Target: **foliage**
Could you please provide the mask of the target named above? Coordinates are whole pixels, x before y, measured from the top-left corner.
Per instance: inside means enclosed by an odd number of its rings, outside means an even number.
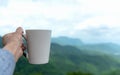
[[[55,43],[53,43],[51,44],[51,54],[50,54],[50,62],[48,64],[45,64],[45,65],[33,65],[28,63],[27,59],[24,57],[22,56],[19,61],[17,62],[17,64],[16,64],[15,72],[14,72],[14,75],[120,75],[120,69],[119,68],[120,67],[120,61],[118,59],[116,60],[116,58],[113,57],[104,53],[98,51],[91,50],[91,48],[87,47],[87,50],[85,49],[85,46],[84,49],[83,48],[80,48],[80,49],[77,48],[73,46],[70,45],[66,45],[64,46],[64,45],[55,44]],[[95,47],[92,45],[96,50],[101,50],[102,51],[102,48],[103,50],[106,50],[109,51],[110,48],[108,48],[110,46],[111,47],[114,46],[114,48],[116,48],[116,51],[118,49],[118,46],[115,46],[113,45],[111,46],[109,45],[109,46],[106,46],[107,48],[105,48],[106,47],[101,45],[100,47],[98,46]],[[2,47],[2,40],[0,36],[0,47]],[[89,53],[92,52],[92,53]],[[111,51],[112,49],[110,51]]]
[[[62,46],[58,44],[53,44],[55,43],[51,44],[51,48],[50,61],[48,64],[42,65],[33,65],[29,64],[26,58],[22,57],[21,58],[18,62],[16,66],[15,73],[14,75],[16,75],[20,73],[22,75],[28,75],[32,74],[32,75],[36,74],[37,75],[37,74],[48,75],[66,75],[68,73],[69,75],[75,73],[73,74],[77,74],[77,75],[81,73],[82,74],[83,72],[83,75],[86,74],[92,73],[92,75],[103,75],[101,74],[105,71],[111,71],[112,68],[116,68],[116,69],[120,67],[120,63],[110,56],[106,55],[102,55],[98,54],[97,56],[97,54],[93,55],[85,52],[84,51],[72,46]],[[73,72],[74,73],[69,73],[69,72]],[[78,71],[80,72],[75,72]]]
[[[0,35],[0,47],[1,49],[3,45],[2,44],[2,37]]]
[[[67,73],[67,75],[93,75],[91,73],[87,73],[79,72],[69,72],[71,73]]]

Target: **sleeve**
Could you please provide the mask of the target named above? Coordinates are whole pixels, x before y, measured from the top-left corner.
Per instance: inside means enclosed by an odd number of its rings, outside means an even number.
[[[16,65],[14,57],[8,50],[0,49],[0,75],[13,75],[13,74],[15,67],[15,63]]]

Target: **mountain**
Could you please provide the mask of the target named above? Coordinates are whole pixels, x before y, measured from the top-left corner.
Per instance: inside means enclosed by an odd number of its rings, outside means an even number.
[[[0,35],[0,48],[2,48],[2,37]]]
[[[91,51],[96,51],[103,52],[109,54],[120,55],[120,45],[119,45],[112,43],[102,43],[98,44],[90,44],[79,46],[80,49]]]
[[[35,65],[29,64],[27,59],[22,56],[18,62],[17,62],[15,70],[14,75],[120,75],[120,68],[119,70],[120,65],[120,61],[112,56],[107,54],[103,54],[106,52],[113,53],[119,53],[119,45],[118,45],[111,43],[93,44],[88,44],[86,45],[78,39],[74,39],[70,38],[69,39],[66,37],[61,37],[65,39],[66,40],[57,41],[59,40],[55,39],[56,40],[55,42],[53,37],[52,41],[57,43],[52,43],[51,46],[50,62],[48,64],[42,65]],[[0,46],[2,46],[2,40],[0,36]],[[92,54],[89,52],[93,52]],[[63,43],[60,42],[62,41]],[[77,42],[79,43],[76,43]],[[58,44],[59,43],[61,44]],[[95,52],[97,53],[94,53]]]
[[[97,54],[95,55],[84,52],[84,51],[77,48],[73,46],[64,46],[57,44],[53,43],[52,42],[51,47],[50,62],[48,64],[42,65],[33,65],[29,64],[27,60],[25,59],[27,58],[22,57],[17,63],[14,75],[67,75],[69,73],[71,75],[79,75],[80,72],[80,75],[87,75],[85,74],[81,74],[81,72],[87,73],[88,74],[89,72],[89,75],[107,75],[106,73],[108,73],[112,71],[113,70],[117,70],[120,66],[120,62],[118,61],[114,58],[108,55],[100,54],[102,55]],[[78,74],[72,74],[75,72],[78,72]],[[120,75],[120,73],[118,74],[119,75]],[[71,73],[72,71],[73,73]],[[109,75],[111,74],[107,74]]]
[[[73,38],[65,37],[66,36],[62,36],[57,38],[52,38],[52,43],[57,43],[61,45],[67,45],[78,46],[83,44],[83,42],[81,40]]]
[[[120,55],[120,45],[119,45],[112,43],[105,43],[91,44],[87,44],[83,43],[80,39],[76,39],[67,37],[59,37],[57,38],[52,38],[52,42],[55,43],[65,46],[65,45],[69,45],[77,47],[82,50],[85,50],[91,52],[91,53],[94,52],[94,53],[96,52],[100,53],[98,52],[103,52],[108,54],[119,55]]]

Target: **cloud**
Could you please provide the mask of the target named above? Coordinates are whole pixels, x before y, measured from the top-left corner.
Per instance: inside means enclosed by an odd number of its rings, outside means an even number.
[[[99,0],[101,1],[95,0],[9,0],[7,4],[7,2],[3,2],[2,4],[7,6],[3,8],[2,9],[0,5],[0,30],[2,31],[1,34],[4,34],[11,31],[14,31],[16,27],[21,26],[25,29],[50,29],[53,31],[52,36],[67,36],[79,38],[85,41],[89,42],[103,41],[110,41],[110,40],[114,41],[119,40],[120,24],[119,20],[120,18],[119,0]],[[114,39],[112,38],[114,35]]]
[[[11,2],[9,2],[8,7],[5,7],[7,8],[1,10],[0,13],[1,13],[0,22],[1,26],[8,25],[8,23],[11,27],[14,26],[14,27],[21,26],[27,28],[25,29],[30,28],[38,28],[42,29],[43,28],[51,29],[55,32],[53,32],[54,36],[57,36],[62,34],[66,32],[63,31],[67,31],[72,28],[73,23],[75,23],[75,21],[80,21],[78,20],[73,18],[76,18],[77,18],[81,16],[77,15],[74,17],[74,16],[79,8],[78,5],[75,5],[71,3],[75,0],[71,1],[64,1],[64,5],[60,0],[59,2],[55,1],[55,3],[53,0],[53,4],[49,3],[49,0],[47,3],[46,1],[42,2],[23,1],[17,0],[19,1],[15,1],[11,0]],[[51,20],[53,19],[54,21]]]
[[[8,4],[8,0],[0,0],[0,7],[6,7]]]
[[[34,2],[44,2],[48,4],[63,4],[61,5],[65,4],[72,5],[79,4],[77,0],[31,0]]]
[[[113,0],[115,1],[111,0],[76,0],[82,4],[82,10],[80,10],[84,13],[93,13],[97,14],[95,13],[100,14],[112,14],[117,13],[118,15],[120,11],[119,8],[120,4],[119,6],[120,1],[118,0]]]
[[[56,3],[54,4],[49,3],[49,4],[46,2],[26,2],[22,1],[20,2],[11,2],[9,5],[8,10],[7,8],[8,13],[13,14],[21,14],[25,16],[25,15],[29,16],[30,15],[41,15],[39,14],[43,15],[48,18],[63,19],[69,19],[72,13],[73,14],[75,10],[75,13],[78,8],[76,5],[67,5],[60,3],[57,2],[57,5]]]

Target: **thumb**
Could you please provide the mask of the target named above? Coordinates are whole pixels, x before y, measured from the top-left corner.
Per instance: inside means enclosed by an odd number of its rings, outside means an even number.
[[[16,30],[17,33],[22,34],[23,34],[23,30],[22,27],[18,27]]]

